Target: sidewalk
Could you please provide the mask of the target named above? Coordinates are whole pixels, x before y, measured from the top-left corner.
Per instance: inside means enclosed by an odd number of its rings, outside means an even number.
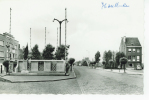
[[[97,69],[104,70],[105,71],[117,73],[122,74],[126,74],[137,75],[143,75],[143,70],[135,70],[127,68],[126,67],[125,73],[124,73],[124,69],[120,69],[120,72],[119,69],[112,69],[112,72],[111,69],[107,69],[99,68],[95,68]]]
[[[28,75],[22,75],[24,76],[20,75],[22,76],[17,75],[13,76],[15,75],[10,75],[0,76],[0,78],[6,81],[13,82],[11,83],[24,82],[42,82],[51,81],[55,81],[64,80],[77,78],[76,77],[74,70],[72,70],[72,73],[70,70],[69,76],[62,75],[60,76],[61,75],[57,76],[58,75],[48,76],[49,75],[43,76],[44,75],[39,76],[33,75],[34,76]]]

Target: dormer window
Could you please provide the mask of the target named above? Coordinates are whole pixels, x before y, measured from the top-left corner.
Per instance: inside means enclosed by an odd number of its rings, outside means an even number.
[[[133,43],[130,44],[133,46]]]

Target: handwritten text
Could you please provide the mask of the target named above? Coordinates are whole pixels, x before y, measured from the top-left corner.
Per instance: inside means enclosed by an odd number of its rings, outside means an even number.
[[[102,2],[101,1],[102,6],[102,10],[104,8],[110,8],[123,7],[128,7],[130,6],[125,3],[121,5],[120,6],[119,2],[116,3],[112,5],[113,4],[109,4]]]

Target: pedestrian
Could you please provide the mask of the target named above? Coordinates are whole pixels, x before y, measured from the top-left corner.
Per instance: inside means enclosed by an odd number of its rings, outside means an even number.
[[[2,72],[2,64],[1,66],[1,74]]]
[[[66,71],[65,75],[69,75],[68,73],[69,71],[70,65],[67,60],[65,66],[66,67]]]

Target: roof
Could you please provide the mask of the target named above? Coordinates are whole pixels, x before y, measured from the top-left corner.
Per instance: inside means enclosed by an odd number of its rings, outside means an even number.
[[[141,46],[141,45],[138,38],[136,37],[126,37],[126,46]]]

